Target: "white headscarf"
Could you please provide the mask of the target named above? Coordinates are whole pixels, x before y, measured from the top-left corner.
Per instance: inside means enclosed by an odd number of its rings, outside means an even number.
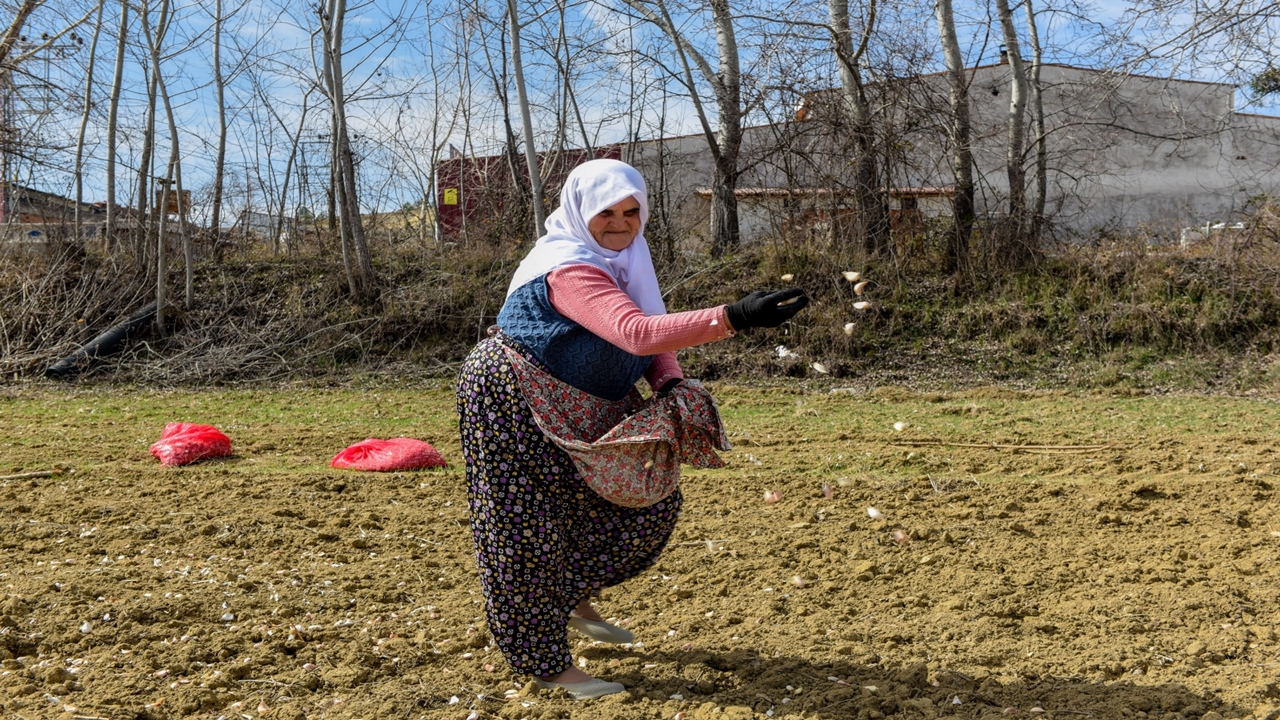
[[[541,237],[517,269],[508,290],[507,297],[527,283],[565,265],[586,263],[606,271],[646,315],[663,315],[665,310],[643,229],[649,215],[645,180],[635,168],[618,160],[601,159],[586,162],[573,169],[566,179],[560,195],[560,206],[546,219],[546,234]],[[639,202],[641,226],[633,242],[622,251],[609,250],[598,244],[588,230],[588,221],[602,211],[628,198],[633,197]]]

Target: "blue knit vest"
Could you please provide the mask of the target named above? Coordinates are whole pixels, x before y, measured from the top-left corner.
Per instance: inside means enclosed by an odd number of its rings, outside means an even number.
[[[549,301],[546,275],[524,284],[508,297],[496,321],[503,332],[534,354],[559,380],[598,397],[614,401],[623,399],[643,375],[655,356],[633,356],[557,312]]]

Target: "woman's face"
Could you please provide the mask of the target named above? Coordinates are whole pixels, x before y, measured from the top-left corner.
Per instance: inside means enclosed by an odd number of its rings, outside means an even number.
[[[628,197],[594,216],[588,222],[588,230],[597,243],[608,250],[619,251],[626,249],[634,240],[641,228],[640,203],[633,197]]]

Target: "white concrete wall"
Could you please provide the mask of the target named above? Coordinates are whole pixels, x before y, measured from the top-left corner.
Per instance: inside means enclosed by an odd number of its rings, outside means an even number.
[[[1057,65],[1042,67],[1049,173],[1047,211],[1061,230],[1078,235],[1146,226],[1177,228],[1238,219],[1249,199],[1265,193],[1280,197],[1280,118],[1234,113],[1232,85],[1115,74]],[[896,108],[892,131],[897,152],[888,171],[895,187],[952,185],[946,136],[947,88],[943,75],[929,75],[915,81],[877,87],[879,101]],[[738,187],[838,187],[847,183],[848,155],[828,124],[814,121],[747,129],[742,155],[752,164]],[[637,144],[623,151],[651,181],[651,194],[662,188],[674,202],[675,229],[695,239],[705,239],[709,203],[693,194],[711,183],[713,162],[704,137],[695,135]],[[1009,89],[1008,66],[994,65],[972,69],[971,106],[978,211],[990,215],[1000,215],[1008,198],[1005,157]],[[783,210],[777,201],[744,201],[740,208],[743,237],[748,241],[775,232],[796,203]]]
[[[1114,74],[1047,64],[1041,71],[1048,140],[1048,212],[1062,229],[1079,234],[1149,225],[1177,227],[1237,216],[1249,196],[1280,190],[1280,118],[1241,115],[1233,112],[1233,88],[1228,85]],[[998,216],[1006,206],[1008,190],[1005,162],[1009,84],[1007,66],[996,65],[975,69],[971,95],[978,211]],[[910,135],[917,149],[907,165],[930,184],[951,184],[949,170],[941,161],[949,154],[933,128],[925,127]],[[940,77],[924,81],[925,93],[937,104],[944,104],[946,89]],[[1235,150],[1243,131],[1251,148],[1248,153]]]

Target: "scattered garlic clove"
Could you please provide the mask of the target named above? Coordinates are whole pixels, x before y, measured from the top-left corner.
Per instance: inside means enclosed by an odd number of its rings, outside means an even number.
[[[824,496],[829,500],[833,499],[834,495],[834,489],[829,483],[824,483],[822,486],[822,491]]]
[[[794,575],[790,580],[791,584],[798,588],[804,588],[808,585],[804,578],[798,575]]]
[[[825,365],[819,362],[812,363],[812,368],[816,371],[823,374],[829,374],[829,371]]]
[[[878,520],[883,518],[883,513],[874,507],[867,507],[867,514],[871,519]]]
[[[871,305],[871,303],[867,301],[858,301],[853,304],[854,309],[861,310],[868,309]]]
[[[794,279],[794,275],[790,273],[781,275],[780,279],[785,282],[790,282]]]
[[[852,335],[855,325],[851,322],[845,324],[843,329],[846,335]]]
[[[901,545],[907,545],[910,541],[910,537],[905,531],[898,529],[893,532],[892,535],[894,541]]]
[[[903,421],[899,421],[894,423],[893,428],[895,431],[900,432],[905,429],[909,424]]]
[[[869,283],[869,281],[862,281],[855,284],[854,289],[855,293],[860,296],[864,293],[865,288]]]
[[[846,271],[842,274],[846,280],[850,282],[854,282],[858,281],[861,276],[859,272],[851,271]]]
[[[770,490],[766,490],[764,493],[764,503],[771,504],[777,503],[781,499],[782,495],[780,491]]]

